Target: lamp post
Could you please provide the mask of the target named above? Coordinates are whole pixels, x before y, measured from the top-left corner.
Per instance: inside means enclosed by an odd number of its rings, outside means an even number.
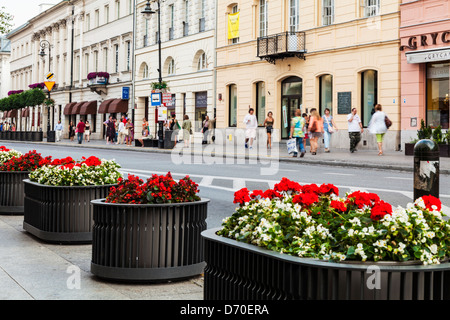
[[[48,63],[49,67],[48,68],[50,73],[51,69],[51,48],[52,46],[49,41],[45,40],[40,40],[40,45],[41,49],[39,55],[41,57],[42,61],[45,61],[46,54],[44,49],[48,48],[49,61]],[[50,134],[51,130],[50,125],[50,106],[51,105],[47,104],[47,142],[54,142],[54,136]],[[50,99],[50,91],[49,89],[48,96],[49,101]]]
[[[143,14],[144,18],[148,20],[157,12],[158,16],[158,48],[159,66],[158,70],[159,74],[158,83],[159,81],[159,85],[160,91],[162,86],[162,70],[161,57],[162,53],[161,44],[161,6],[161,0],[151,0],[157,3],[157,11],[151,10],[150,0],[148,0],[144,9],[141,13]],[[159,148],[163,147],[164,140],[163,133],[163,121],[158,121],[158,126]],[[162,101],[162,97],[160,97],[160,101]]]

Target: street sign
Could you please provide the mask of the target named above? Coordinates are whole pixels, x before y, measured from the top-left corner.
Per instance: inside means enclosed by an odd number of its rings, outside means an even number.
[[[124,100],[128,100],[130,99],[129,95],[130,97],[130,87],[122,87],[122,99]]]
[[[151,106],[160,106],[161,104],[161,97],[160,93],[152,93],[151,96]]]
[[[44,83],[49,92],[52,90],[55,84],[55,81],[45,81]]]
[[[46,79],[49,80],[50,80],[54,77],[54,73],[51,73],[50,71],[50,73],[46,75]]]
[[[162,103],[166,106],[172,106],[172,94],[170,93],[163,93],[162,96]]]
[[[167,107],[159,107],[157,108],[158,110],[158,121],[166,121],[168,116],[167,113]]]

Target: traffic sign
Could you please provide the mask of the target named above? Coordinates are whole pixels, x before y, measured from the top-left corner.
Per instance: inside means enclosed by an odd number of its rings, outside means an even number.
[[[130,99],[129,95],[130,97],[130,87],[122,87],[122,99],[124,100],[128,100]]]
[[[45,81],[44,83],[49,92],[52,90],[55,84],[55,81]]]
[[[159,93],[152,93],[151,96],[151,105],[154,106],[160,106],[161,104],[161,94]]]
[[[49,80],[50,80],[54,77],[54,73],[50,72],[50,73],[46,75],[46,79]]]

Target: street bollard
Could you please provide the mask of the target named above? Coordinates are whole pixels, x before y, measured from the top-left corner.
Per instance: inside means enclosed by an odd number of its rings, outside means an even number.
[[[435,142],[429,139],[424,139],[417,142],[414,147],[414,200],[425,195],[430,195],[439,198],[439,147]]]

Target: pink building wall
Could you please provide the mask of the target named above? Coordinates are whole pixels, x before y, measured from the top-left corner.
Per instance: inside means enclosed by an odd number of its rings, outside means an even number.
[[[421,119],[425,119],[426,111],[426,63],[407,64],[406,52],[446,47],[450,47],[450,0],[403,0],[400,9],[401,15],[400,30],[401,46],[408,46],[411,37],[416,37],[417,49],[404,48],[401,52],[400,56],[401,70],[401,120],[402,142],[409,142],[403,139],[403,134],[408,139],[408,129],[414,136],[419,128]],[[417,117],[417,127],[411,127],[411,117]],[[449,32],[449,35],[445,34],[443,40],[442,33]],[[449,41],[449,44],[443,41]]]

